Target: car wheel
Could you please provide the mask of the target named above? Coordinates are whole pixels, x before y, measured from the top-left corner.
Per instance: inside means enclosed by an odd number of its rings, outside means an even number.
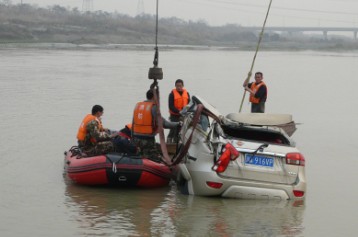
[[[188,182],[188,181],[184,179],[186,178],[183,178],[183,176],[179,174],[177,178],[177,185],[178,189],[181,193],[185,195],[189,195]]]

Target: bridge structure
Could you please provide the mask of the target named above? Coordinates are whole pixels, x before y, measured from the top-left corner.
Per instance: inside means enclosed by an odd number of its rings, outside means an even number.
[[[328,32],[352,32],[353,34],[354,39],[357,40],[357,37],[358,27],[286,27],[275,26],[271,27],[265,27],[265,31],[287,32],[289,33],[302,32],[322,32],[325,39],[327,39],[328,35]],[[258,30],[262,31],[262,27],[244,27],[247,29],[256,31]]]

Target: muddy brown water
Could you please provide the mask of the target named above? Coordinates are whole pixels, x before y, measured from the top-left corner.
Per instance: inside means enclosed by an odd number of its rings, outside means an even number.
[[[357,226],[356,222],[357,168],[356,150],[358,138],[357,90],[358,52],[259,52],[254,70],[263,72],[269,91],[268,101],[266,107],[267,112],[292,114],[295,121],[301,123],[293,136],[299,148],[306,158],[306,172],[308,183],[307,197],[304,203],[222,199],[181,195],[174,185],[154,190],[123,190],[82,187],[67,183],[63,176],[63,152],[75,144],[76,131],[82,118],[94,104],[101,104],[105,110],[103,122],[106,127],[118,129],[130,121],[135,103],[143,99],[151,81],[147,79],[148,68],[152,66],[154,52],[137,50],[69,49],[28,49],[16,48],[0,49],[1,58],[0,67],[1,134],[0,185],[0,235],[9,237],[30,236],[240,236],[356,236]],[[204,50],[160,50],[159,65],[163,68],[164,79],[159,82],[163,115],[168,118],[167,99],[177,77],[183,79],[190,94],[204,98],[224,114],[239,111],[243,91],[241,86],[249,70],[254,52],[229,51],[208,49]],[[242,112],[248,112],[250,107],[246,97]]]

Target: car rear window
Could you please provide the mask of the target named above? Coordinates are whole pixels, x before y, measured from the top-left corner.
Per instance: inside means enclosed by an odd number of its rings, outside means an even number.
[[[257,128],[253,127],[233,126],[222,125],[222,128],[225,134],[230,137],[233,138],[245,140],[252,140],[262,142],[272,143],[277,144],[290,145],[290,141],[282,134],[276,131],[270,130],[264,127],[262,127],[258,126]]]

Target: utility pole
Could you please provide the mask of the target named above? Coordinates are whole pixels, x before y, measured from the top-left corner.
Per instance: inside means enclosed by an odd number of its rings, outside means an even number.
[[[91,12],[93,9],[93,0],[83,0],[82,8],[82,12]]]
[[[144,14],[144,4],[143,0],[138,0],[137,7],[137,16],[140,16]]]

